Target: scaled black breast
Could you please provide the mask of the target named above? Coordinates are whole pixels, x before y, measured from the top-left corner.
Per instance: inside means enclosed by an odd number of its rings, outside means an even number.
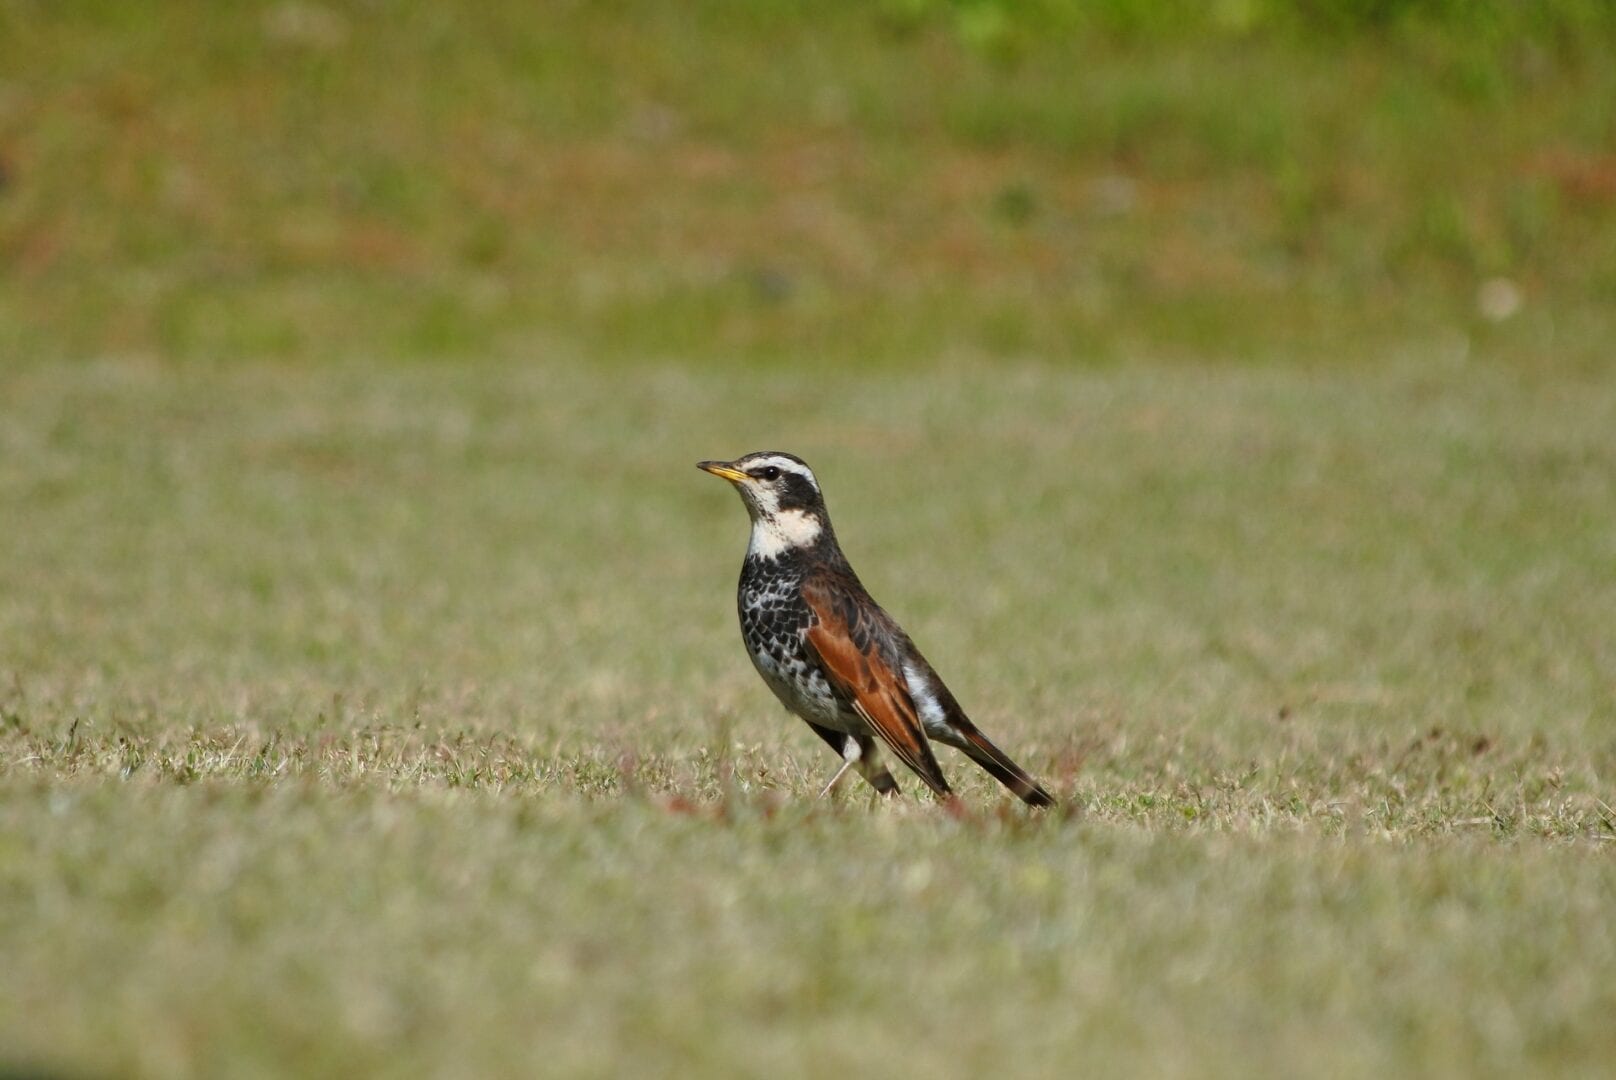
[[[799,558],[788,556],[772,559],[749,557],[744,563],[738,591],[738,610],[743,637],[752,661],[768,685],[787,708],[815,722],[840,729],[845,726],[841,708],[821,668],[807,646],[807,633],[815,617],[801,593],[804,568]]]

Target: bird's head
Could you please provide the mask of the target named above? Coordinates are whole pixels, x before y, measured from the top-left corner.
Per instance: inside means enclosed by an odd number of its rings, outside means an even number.
[[[773,451],[759,451],[729,462],[703,461],[696,467],[731,482],[744,500],[753,525],[750,553],[771,559],[789,550],[812,547],[829,534],[829,522],[819,485],[812,471],[805,462],[791,454]]]

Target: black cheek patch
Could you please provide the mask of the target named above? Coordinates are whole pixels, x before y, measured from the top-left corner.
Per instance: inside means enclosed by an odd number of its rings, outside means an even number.
[[[820,495],[812,483],[805,477],[792,473],[784,473],[780,482],[779,507],[783,510],[806,510],[817,509],[820,504]]]

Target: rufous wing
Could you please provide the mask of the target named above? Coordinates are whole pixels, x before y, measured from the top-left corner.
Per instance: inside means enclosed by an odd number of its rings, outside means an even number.
[[[901,674],[893,670],[883,657],[881,628],[866,622],[858,601],[844,590],[824,585],[805,587],[805,598],[817,617],[807,636],[810,646],[815,649],[833,686],[850,700],[853,707],[895,755],[939,795],[948,796],[951,792],[926,738],[913,701]]]

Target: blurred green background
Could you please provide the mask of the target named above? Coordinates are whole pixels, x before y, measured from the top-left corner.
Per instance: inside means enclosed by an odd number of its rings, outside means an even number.
[[[57,3],[11,0],[0,11],[0,345],[9,357],[135,356],[190,361],[538,357],[564,350],[595,360],[906,363],[955,356],[1092,364],[1145,358],[1357,363],[1431,343],[1531,366],[1600,363],[1616,291],[1616,18],[1601,0],[1460,3],[1443,0],[1221,0],[1215,3],[1058,2],[720,3]]]

